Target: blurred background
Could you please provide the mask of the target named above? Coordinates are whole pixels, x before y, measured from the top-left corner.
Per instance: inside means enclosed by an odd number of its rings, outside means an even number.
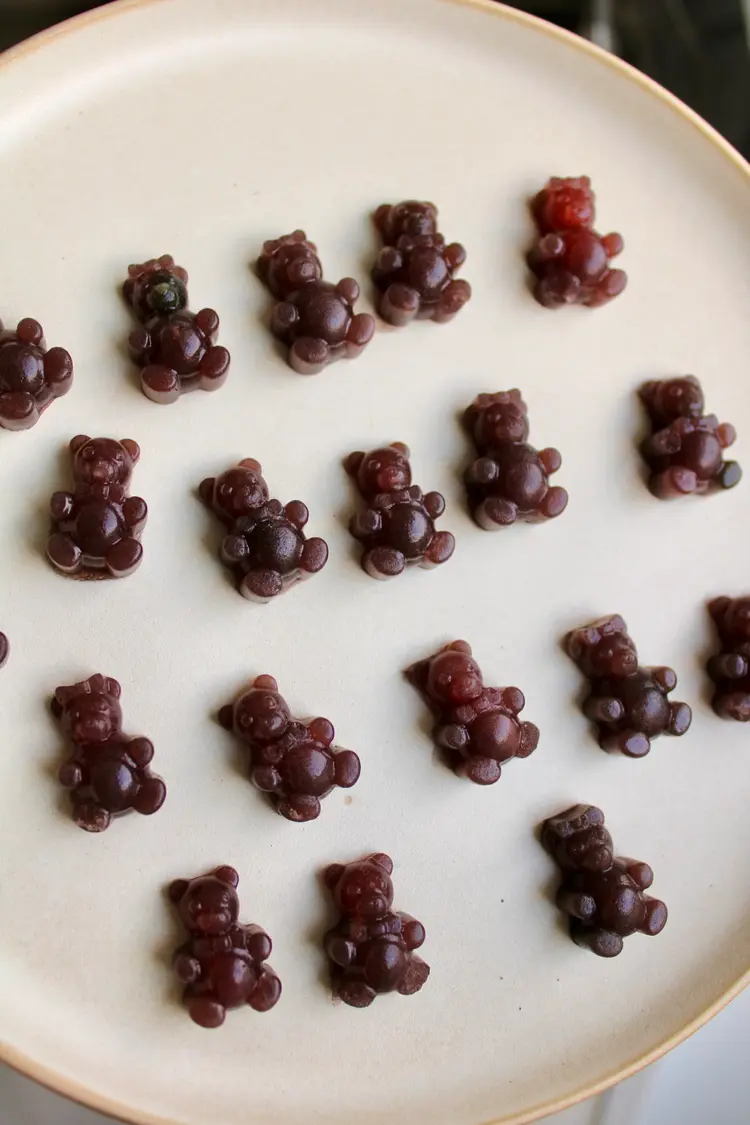
[[[522,0],[510,4],[595,40],[664,85],[714,125],[732,143],[750,159],[750,53],[748,49],[747,23],[750,16],[750,0]],[[102,4],[84,0],[0,0],[0,50],[51,24]]]

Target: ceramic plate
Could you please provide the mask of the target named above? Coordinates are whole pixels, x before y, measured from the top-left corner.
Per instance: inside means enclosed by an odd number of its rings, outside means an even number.
[[[750,481],[725,494],[663,505],[645,490],[635,444],[643,426],[635,390],[643,379],[693,371],[703,379],[710,408],[738,427],[737,459],[750,463],[750,270],[750,179],[739,157],[666,94],[579,41],[490,4],[392,0],[357,5],[346,0],[167,0],[116,4],[19,48],[0,65],[1,316],[35,316],[76,361],[75,387],[26,434],[1,433],[0,624],[13,644],[0,678],[3,742],[0,764],[0,1025],[5,1059],[66,1093],[138,1122],[196,1125],[344,1125],[350,1123],[460,1125],[527,1119],[613,1082],[685,1035],[743,984],[750,944],[749,731],[712,716],[703,665],[713,640],[705,605],[710,596],[746,592]],[[380,331],[362,356],[305,379],[286,367],[264,325],[269,298],[249,267],[264,240],[301,225],[318,244],[328,277],[358,276],[369,306],[374,206],[408,196],[435,199],[445,234],[466,244],[473,300],[453,323]],[[222,863],[238,867],[244,917],[268,928],[285,993],[273,1013],[234,1012],[216,1033],[194,1027],[177,1001],[168,959],[179,935],[162,893],[166,882]],[[431,980],[415,998],[382,997],[366,1012],[332,1004],[319,941],[331,917],[318,877],[322,866],[376,849],[393,854],[398,906],[425,921]],[[570,943],[553,904],[554,869],[534,836],[539,820],[579,800],[603,806],[620,852],[649,860],[671,917],[660,938],[633,937],[617,960],[603,961]],[[126,729],[152,737],[169,798],[157,817],[120,820],[99,837],[75,828],[54,776],[65,748],[46,707],[53,688],[101,670],[122,682]],[[300,827],[276,816],[247,781],[233,740],[216,724],[216,711],[254,674],[273,673],[296,713],[327,715],[364,764],[357,788],[332,794],[318,821]],[[121,583],[64,581],[44,561],[48,495],[68,482],[67,440],[78,432],[136,438],[143,450],[133,484],[150,506],[143,567]],[[195,496],[199,481],[246,455],[260,459],[275,496],[304,499],[332,555],[323,573],[265,607],[241,599],[216,558],[219,529]],[[400,674],[407,665],[455,637],[468,638],[490,683],[521,685],[542,740],[487,790],[458,779],[434,758],[425,707]],[[624,614],[645,663],[672,664],[696,717],[684,739],[663,739],[639,762],[602,754],[577,706],[582,681],[558,645],[565,630],[610,611]],[[225,388],[162,407],[144,399],[122,345],[132,324],[117,290],[128,263],[167,251],[189,268],[192,304],[217,308],[233,366]],[[558,445],[571,504],[560,520],[492,535],[475,528],[465,509],[460,473],[470,453],[457,416],[478,391],[522,387],[536,445]],[[341,463],[347,452],[392,440],[410,444],[416,481],[445,493],[456,556],[442,568],[375,583],[361,571],[346,528],[355,500]],[[597,187],[599,227],[623,232],[630,288],[606,309],[548,312],[526,290],[527,199],[550,175],[589,173]]]

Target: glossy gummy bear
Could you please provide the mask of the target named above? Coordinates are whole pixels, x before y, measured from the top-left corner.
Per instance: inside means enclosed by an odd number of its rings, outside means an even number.
[[[528,443],[529,428],[526,405],[518,388],[505,392],[479,394],[466,411],[465,422],[479,455],[468,468],[465,479],[469,504],[473,517],[480,527],[492,531],[518,521],[537,522],[556,517],[564,511],[568,501],[568,491],[558,486],[550,486],[549,477],[559,469],[562,462],[558,449],[548,448],[538,451]]]
[[[409,915],[391,910],[393,901],[392,860],[386,854],[376,853],[354,862],[330,865],[325,872],[324,879],[341,916],[338,924],[325,935],[324,946],[330,962],[334,994],[350,1006],[360,1008],[369,1006],[377,995],[395,991],[403,995],[412,995],[422,988],[430,973],[429,967],[414,951],[423,945],[426,931],[421,923]]]
[[[258,461],[247,457],[216,478],[207,478],[199,485],[199,495],[203,501],[225,525],[227,531],[220,548],[220,559],[234,572],[239,592],[252,601],[267,602],[300,581],[320,571],[328,560],[328,546],[322,538],[306,538],[304,530],[309,518],[308,508],[299,500],[284,504],[271,498]]]
[[[501,776],[502,766],[512,759],[528,757],[538,746],[539,730],[535,725],[517,718],[525,705],[524,694],[516,687],[494,688],[485,686],[481,671],[467,642],[459,640],[445,646],[428,659],[416,663],[407,670],[406,676],[420,692],[438,719],[432,734],[435,742],[445,755],[447,762],[457,774],[481,785],[494,784]]]
[[[0,428],[16,431],[32,428],[53,400],[66,394],[72,385],[74,372],[71,356],[65,349],[58,347],[47,350],[42,327],[37,320],[25,318],[18,322],[15,330],[5,329],[0,321]]]
[[[130,357],[141,367],[141,384],[144,395],[160,405],[175,402],[182,394],[195,389],[216,390],[226,382],[231,358],[227,349],[216,344],[220,319],[213,309],[205,308],[194,314],[188,309],[187,272],[168,254],[159,258],[128,266],[128,276],[123,286],[124,297],[141,324],[130,333],[129,342]]]
[[[653,872],[648,864],[630,858],[614,856],[611,836],[605,827],[603,813],[596,807],[579,804],[543,822],[541,836],[543,845],[558,865],[563,877],[556,898],[559,909],[569,917],[571,938],[579,945],[602,957],[615,957],[622,951],[624,938],[639,932],[653,937],[661,931],[667,922],[667,908],[663,902],[645,893],[653,881]]]
[[[448,560],[454,552],[455,538],[449,531],[436,531],[435,522],[443,513],[446,504],[441,493],[435,492],[424,494],[418,486],[412,485],[409,448],[402,443],[396,442],[366,453],[354,452],[346,459],[345,468],[355,480],[367,508],[353,517],[350,526],[351,535],[363,544],[362,567],[372,577],[382,579],[391,578],[401,574],[407,565],[419,565],[426,568],[432,568]]]
[[[639,667],[636,647],[621,616],[614,615],[601,618],[568,634],[565,640],[566,651],[590,683],[589,693],[583,705],[584,715],[597,726],[601,749],[639,759],[649,753],[652,740],[663,734],[682,735],[688,730],[692,717],[691,708],[685,702],[671,702],[668,697],[677,685],[677,678],[671,667]]]
[[[719,635],[719,651],[709,660],[707,668],[709,676],[715,686],[712,704],[715,711],[720,717],[741,722],[750,722],[750,595],[736,598],[719,597],[711,601],[708,608]]]
[[[607,303],[624,291],[628,277],[622,269],[611,269],[610,260],[622,251],[624,243],[620,234],[614,232],[601,237],[593,228],[595,217],[595,199],[588,176],[568,178],[552,177],[531,202],[531,212],[537,227],[537,237],[528,255],[528,264],[535,277],[533,292],[537,301],[545,307],[552,308],[575,303],[593,307]]]
[[[223,1025],[227,1010],[247,1005],[259,1012],[269,1011],[278,1001],[282,988],[279,978],[267,962],[272,950],[272,940],[260,926],[239,923],[238,873],[231,866],[220,866],[207,874],[189,880],[181,878],[170,883],[168,893],[188,934],[188,939],[176,952],[173,959],[174,973],[184,987],[183,1000],[192,1020],[201,1027],[212,1029]]]
[[[57,687],[51,706],[52,712],[73,744],[72,753],[60,768],[58,776],[62,786],[70,792],[74,820],[78,826],[89,832],[100,832],[108,828],[112,818],[133,810],[144,815],[154,814],[163,805],[167,789],[161,778],[151,772],[150,765],[155,750],[151,741],[143,737],[129,738],[123,734],[120,702],[121,686],[116,680],[97,674],[84,681],[67,687]]]
[[[296,230],[290,234],[266,242],[257,263],[257,272],[276,300],[271,312],[270,326],[272,333],[288,347],[288,364],[301,375],[318,374],[329,364],[340,358],[352,359],[359,355],[372,338],[375,326],[373,317],[365,313],[356,313],[354,307],[360,293],[358,283],[352,278],[344,278],[335,284],[325,281],[316,246],[307,240],[304,231]]]
[[[269,675],[261,675],[231,703],[222,708],[218,715],[221,725],[232,732],[248,749],[250,758],[250,779],[259,790],[268,794],[280,814],[290,821],[305,822],[318,818],[322,801],[335,787],[351,788],[360,776],[360,761],[355,752],[333,745],[335,730],[329,720],[320,717],[302,721],[293,718],[287,703],[279,693],[277,681]]]
[[[652,431],[641,445],[642,455],[650,471],[649,488],[658,499],[670,499],[694,493],[699,494],[733,487],[741,480],[742,472],[738,462],[724,460],[723,452],[735,442],[737,432],[730,423],[719,423],[717,415],[706,415],[703,392],[699,381],[693,376],[648,382],[640,388],[640,398],[648,413]]]
[[[133,573],[142,562],[143,550],[140,540],[147,518],[147,505],[142,498],[128,495],[133,469],[140,456],[139,445],[130,439],[93,438],[79,434],[70,441],[74,486],[73,492],[55,492],[49,501],[52,531],[47,544],[47,557],[59,573],[78,578],[123,578]]]
[[[378,311],[385,321],[395,326],[403,326],[416,318],[433,320],[439,323],[450,321],[471,298],[471,288],[468,282],[454,276],[466,260],[466,251],[460,243],[446,244],[444,236],[437,231],[437,208],[431,203],[407,200],[394,205],[382,204],[374,213],[374,221],[384,243],[372,269],[372,279],[379,293]]]

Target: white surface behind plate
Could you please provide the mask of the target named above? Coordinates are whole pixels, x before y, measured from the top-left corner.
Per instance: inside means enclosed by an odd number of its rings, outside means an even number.
[[[14,653],[0,680],[5,736],[0,765],[0,1030],[13,1049],[125,1106],[187,1124],[406,1123],[472,1125],[573,1091],[622,1067],[693,1019],[747,968],[749,849],[747,732],[711,717],[701,665],[711,639],[703,603],[710,594],[746,590],[748,489],[665,508],[643,489],[633,441],[642,423],[633,391],[643,378],[694,369],[703,379],[712,408],[750,434],[747,380],[750,229],[747,180],[686,121],[599,62],[511,21],[436,0],[314,3],[166,0],[101,19],[0,73],[0,212],[6,220],[0,271],[4,319],[34,314],[77,361],[76,386],[29,435],[0,434],[4,500],[0,523],[0,564],[7,579],[0,610]],[[247,266],[264,239],[301,224],[318,243],[328,275],[365,277],[376,246],[367,213],[384,198],[435,197],[446,233],[465,242],[475,297],[454,324],[380,333],[362,358],[305,381],[285,368],[261,322],[268,300]],[[177,934],[160,892],[166,881],[221,861],[239,867],[244,916],[267,926],[286,993],[268,1016],[236,1013],[212,1036],[193,1027],[175,1002],[167,962]],[[365,1014],[331,1005],[318,942],[330,916],[314,875],[325,863],[378,847],[394,854],[398,905],[426,922],[432,979],[413,1000],[383,999]],[[603,805],[620,849],[651,861],[671,919],[659,940],[633,939],[616,962],[599,962],[567,941],[549,898],[553,873],[532,832],[539,819],[576,799]],[[55,685],[101,670],[121,679],[127,727],[153,737],[170,796],[157,818],[128,820],[95,839],[73,828],[53,778],[62,744],[42,705]],[[350,797],[332,795],[319,822],[298,828],[275,817],[238,771],[235,749],[212,715],[249,676],[273,672],[296,711],[325,713],[363,760],[363,778]],[[144,448],[134,485],[150,504],[143,568],[122,584],[65,584],[43,561],[46,497],[67,478],[66,440],[79,430],[135,437]],[[456,635],[470,639],[490,682],[519,683],[543,735],[538,752],[488,792],[459,781],[434,762],[423,705],[399,677],[403,666]],[[216,306],[234,363],[227,388],[161,409],[143,399],[121,348],[130,321],[115,292],[127,262],[167,250],[190,268],[192,303]],[[645,662],[674,664],[696,720],[684,740],[663,740],[645,762],[600,754],[575,703],[581,681],[557,645],[566,628],[613,609],[626,615]],[[328,538],[332,560],[320,576],[267,608],[242,602],[214,557],[219,532],[192,494],[201,478],[245,454],[259,457],[276,494],[309,503],[311,532]],[[556,524],[488,536],[464,513],[460,471],[468,449],[455,417],[478,390],[522,386],[536,442],[561,448],[571,508]],[[377,585],[358,569],[345,527],[353,500],[339,460],[349,450],[396,438],[410,442],[417,482],[444,491],[457,554],[443,569]],[[623,230],[631,288],[609,309],[549,314],[525,292],[526,197],[552,172],[593,175],[603,228]]]

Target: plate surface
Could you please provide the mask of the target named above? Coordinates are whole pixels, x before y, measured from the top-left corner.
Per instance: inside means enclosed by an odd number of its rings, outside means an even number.
[[[708,596],[746,591],[750,481],[725,495],[663,506],[644,489],[634,441],[643,425],[634,391],[643,379],[694,370],[704,381],[709,407],[738,426],[738,460],[750,460],[747,357],[750,352],[750,181],[738,160],[669,100],[604,57],[499,8],[432,1],[166,0],[106,9],[24,48],[0,67],[1,316],[35,316],[76,361],[75,387],[28,434],[1,433],[0,622],[13,647],[0,681],[4,749],[0,759],[0,1031],[7,1059],[70,1094],[138,1121],[234,1125],[471,1124],[535,1113],[616,1078],[702,1017],[748,971],[750,850],[748,730],[712,717],[702,665],[713,641],[704,605]],[[380,331],[362,357],[305,380],[285,366],[262,323],[269,299],[248,267],[264,239],[302,225],[318,244],[328,276],[366,279],[376,244],[368,214],[380,201],[433,197],[446,235],[465,242],[474,299],[452,324]],[[198,1030],[176,1002],[168,958],[178,936],[161,888],[222,861],[238,867],[244,917],[268,928],[285,994],[272,1014],[232,1013],[219,1033]],[[397,905],[425,921],[431,980],[414,999],[381,998],[366,1013],[331,1004],[319,942],[331,916],[316,876],[323,865],[379,848],[394,855]],[[581,799],[604,807],[619,851],[649,860],[671,919],[658,940],[634,937],[614,962],[599,961],[567,940],[550,897],[555,876],[533,833],[541,818]],[[126,729],[151,736],[170,793],[158,816],[120,821],[98,838],[74,828],[54,778],[64,746],[45,706],[52,689],[100,670],[122,680]],[[270,671],[298,714],[327,714],[364,763],[358,787],[329,797],[319,822],[297,827],[274,815],[243,775],[235,746],[213,716],[245,681]],[[133,485],[151,506],[142,569],[122,583],[67,583],[43,559],[48,494],[68,481],[67,440],[78,432],[134,437],[143,446]],[[542,734],[539,749],[487,791],[457,779],[434,759],[424,707],[399,674],[408,663],[456,636],[470,639],[489,682],[520,685]],[[602,755],[576,705],[581,679],[558,645],[567,628],[614,610],[625,615],[644,662],[673,664],[696,716],[687,737],[661,740],[642,762]],[[244,455],[261,459],[274,494],[310,504],[310,531],[328,539],[332,558],[322,574],[265,608],[241,600],[216,559],[218,529],[194,496],[199,481]],[[216,306],[233,363],[227,387],[162,408],[144,399],[121,347],[131,323],[116,290],[128,263],[165,251],[189,267],[192,304]],[[456,417],[478,391],[522,387],[536,445],[558,445],[571,506],[557,522],[490,535],[475,528],[464,509],[460,472],[469,451]],[[376,584],[359,569],[346,528],[354,499],[340,462],[346,452],[391,440],[410,443],[417,483],[444,492],[457,553],[445,567]],[[623,231],[630,289],[607,309],[548,312],[525,289],[526,199],[551,173],[593,176],[602,228]]]

